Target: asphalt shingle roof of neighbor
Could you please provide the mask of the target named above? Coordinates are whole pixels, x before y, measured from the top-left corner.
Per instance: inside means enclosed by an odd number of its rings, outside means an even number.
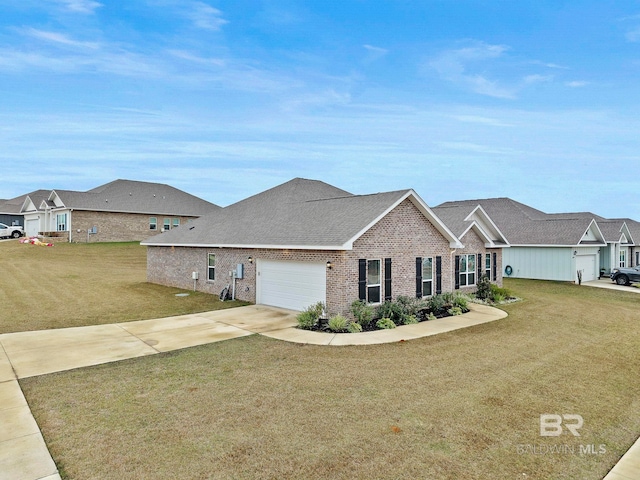
[[[438,215],[456,207],[469,212],[478,205],[482,207],[512,245],[578,245],[594,217],[590,214],[586,215],[548,214],[506,197],[446,202],[433,209]]]
[[[11,214],[21,214],[22,207],[26,198],[30,197],[37,207],[38,205],[49,196],[51,190],[43,190],[41,189],[10,199],[0,202],[0,213]]]
[[[119,179],[84,192],[65,190],[54,190],[58,195],[66,207],[81,210],[167,215],[186,216],[200,216],[222,208],[218,206],[200,198],[168,185],[163,184]]]
[[[144,244],[163,245],[257,246],[337,248],[345,245],[410,191],[406,190],[366,195],[355,195],[319,181],[297,178],[190,222],[180,227],[145,240]]]
[[[465,232],[471,223],[465,220],[468,216],[478,205],[465,204],[461,205],[454,205],[440,206],[432,208],[434,212],[456,236],[460,237]]]

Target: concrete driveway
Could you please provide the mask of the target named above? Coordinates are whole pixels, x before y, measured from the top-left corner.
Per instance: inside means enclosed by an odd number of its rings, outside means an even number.
[[[599,279],[587,282],[582,283],[582,285],[587,286],[606,289],[636,293],[640,293],[640,288],[631,286],[618,285],[610,280],[609,277],[605,279]]]

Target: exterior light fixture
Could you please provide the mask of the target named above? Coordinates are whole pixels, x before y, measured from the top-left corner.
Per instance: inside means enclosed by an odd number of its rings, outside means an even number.
[[[254,257],[250,256],[248,258],[249,263],[252,264],[253,262],[253,258]]]
[[[327,269],[332,269],[332,265],[333,266],[330,260],[328,261],[327,261],[326,265]]]

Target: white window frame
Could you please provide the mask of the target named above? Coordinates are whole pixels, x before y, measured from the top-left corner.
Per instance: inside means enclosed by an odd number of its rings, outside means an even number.
[[[422,257],[422,297],[428,297],[433,295],[433,288],[434,266],[433,257]],[[425,264],[428,260],[430,262],[431,276],[427,277],[425,274]],[[424,293],[428,290],[429,293]]]
[[[157,230],[157,217],[150,217],[149,220],[149,229],[152,230]]]
[[[375,259],[371,260],[367,259],[366,284],[366,293],[367,303],[374,305],[382,303],[382,263],[381,259]],[[373,262],[377,262],[378,266],[378,283],[369,283],[369,265]],[[370,301],[370,289],[374,289],[377,288],[378,292],[378,301]]]
[[[619,252],[619,267],[624,268],[626,267],[626,249],[621,248]]]
[[[215,280],[216,257],[215,253],[208,253],[207,258],[207,282],[214,282]],[[211,261],[212,260],[213,257],[213,266]]]
[[[172,228],[176,228],[176,227],[180,226],[180,218],[173,218],[172,221]]]
[[[171,228],[171,218],[164,218],[163,221],[163,230],[166,231],[170,230]]]
[[[476,278],[476,268],[477,254],[460,254],[460,260],[459,283],[461,287],[471,286],[476,285],[477,280]],[[469,269],[469,260],[472,256],[474,260],[473,263],[473,268]],[[463,262],[465,266],[465,270],[462,269]]]
[[[484,272],[486,276],[490,279],[491,279],[492,269],[492,262],[491,253],[489,252],[485,254],[485,267]]]
[[[56,231],[67,231],[67,213],[58,213],[60,214],[56,214]]]

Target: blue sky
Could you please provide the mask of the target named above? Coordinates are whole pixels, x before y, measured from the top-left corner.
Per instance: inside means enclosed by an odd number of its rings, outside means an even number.
[[[357,194],[412,188],[431,206],[450,200],[507,196],[548,212],[591,211],[604,216],[640,218],[640,1],[345,0],[335,1],[257,0],[147,0],[122,2],[93,0],[0,0],[0,151],[2,168],[0,198],[11,198],[39,188],[86,190],[118,178],[166,183],[224,206],[298,176],[322,180]]]

